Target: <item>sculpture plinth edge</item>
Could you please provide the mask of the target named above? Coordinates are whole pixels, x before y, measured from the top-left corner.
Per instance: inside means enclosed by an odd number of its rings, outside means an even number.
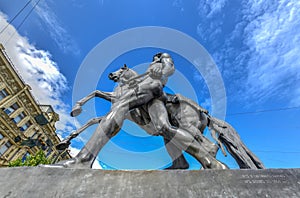
[[[181,170],[159,171],[114,171],[102,170],[80,169],[62,169],[35,167],[25,167],[20,168],[0,168],[0,192],[3,197],[103,197],[198,197],[282,197],[300,197],[300,169],[274,169],[252,170],[205,170],[189,171]]]

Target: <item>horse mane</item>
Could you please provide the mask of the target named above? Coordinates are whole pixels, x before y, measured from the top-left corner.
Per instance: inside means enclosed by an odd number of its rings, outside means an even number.
[[[130,75],[129,73],[130,78],[137,76],[138,76],[138,73],[131,69],[129,67],[127,72],[130,72]]]
[[[124,79],[126,81],[136,76],[138,76],[138,73],[133,70],[129,68],[123,73],[123,74],[120,79],[121,83]]]

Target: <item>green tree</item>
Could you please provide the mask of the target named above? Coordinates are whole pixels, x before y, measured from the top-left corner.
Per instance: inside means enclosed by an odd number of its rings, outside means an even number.
[[[23,162],[22,163],[22,159],[18,159],[10,162],[9,165],[9,167],[26,166],[36,166],[40,164],[51,164],[52,162],[52,160],[47,158],[43,150],[39,150],[35,155],[31,155],[27,156],[25,161]]]

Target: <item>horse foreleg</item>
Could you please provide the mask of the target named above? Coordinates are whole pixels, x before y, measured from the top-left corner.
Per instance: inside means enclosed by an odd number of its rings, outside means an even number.
[[[100,121],[101,121],[103,117],[97,117],[99,118],[94,118],[90,120],[84,125],[77,130],[73,132],[67,137],[63,140],[57,145],[56,144],[56,149],[60,150],[64,150],[69,147],[70,143],[71,145],[71,140],[75,138],[86,129],[91,126],[95,124],[100,123]]]
[[[94,91],[87,96],[76,102],[74,108],[73,106],[71,113],[69,114],[73,117],[74,117],[78,116],[82,111],[82,109],[81,107],[87,102],[94,97],[97,97],[102,98],[106,100],[110,101],[115,97],[113,93],[114,92],[105,92],[97,90],[95,91]]]

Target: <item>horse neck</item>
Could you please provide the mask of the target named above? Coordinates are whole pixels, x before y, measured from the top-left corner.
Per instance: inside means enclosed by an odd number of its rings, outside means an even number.
[[[121,82],[124,82],[138,75],[134,70],[128,69],[125,74],[121,76],[120,79]]]
[[[127,81],[132,78],[138,75],[134,70],[128,69],[129,70],[125,72],[127,73],[123,75],[120,77],[120,80],[117,87],[114,89],[116,90],[114,90],[117,96],[117,98],[124,94],[129,88],[128,85],[124,84],[123,82]]]

